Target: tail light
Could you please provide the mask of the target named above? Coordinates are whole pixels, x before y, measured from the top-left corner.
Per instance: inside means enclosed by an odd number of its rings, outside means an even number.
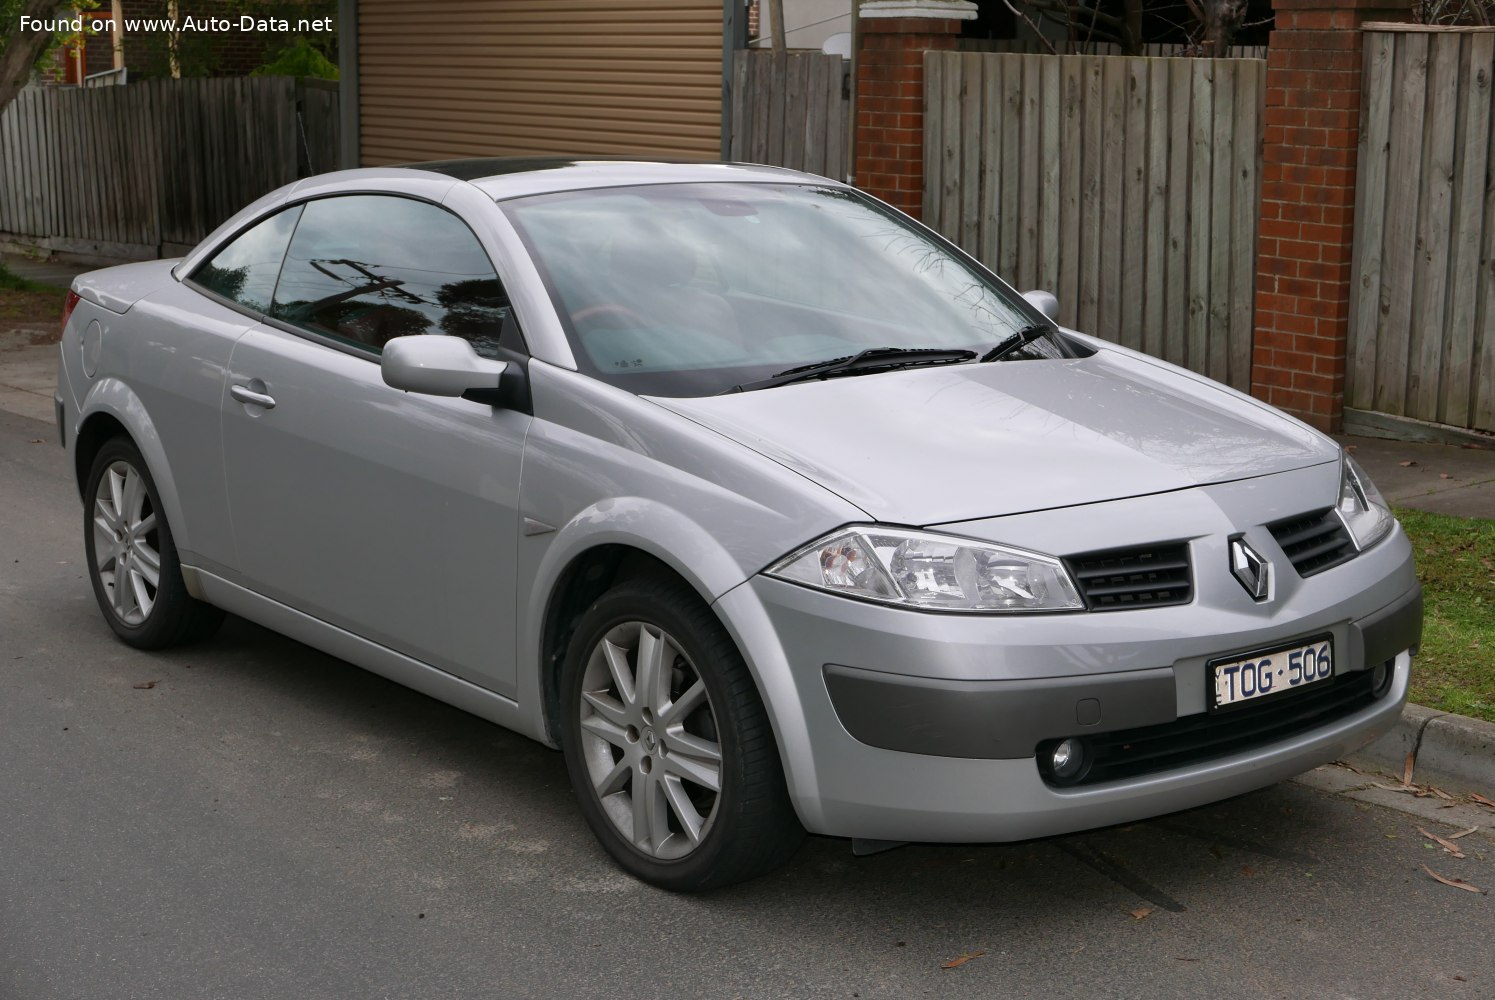
[[[70,289],[67,293],[64,304],[61,321],[61,330],[65,333],[68,322],[76,306],[80,300],[80,296],[74,291]]]

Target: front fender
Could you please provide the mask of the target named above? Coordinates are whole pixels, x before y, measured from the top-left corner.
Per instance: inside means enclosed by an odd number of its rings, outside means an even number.
[[[171,529],[173,540],[178,550],[193,550],[190,525],[183,515],[179,492],[159,432],[139,396],[118,377],[106,376],[91,385],[81,405],[75,433],[69,436],[69,455],[76,467],[78,442],[84,439],[91,422],[106,417],[112,418],[122,426],[142,455]],[[85,486],[80,475],[80,496]]]
[[[541,659],[547,613],[565,571],[589,551],[608,545],[625,546],[648,554],[678,573],[710,604],[746,579],[746,572],[715,536],[683,512],[664,503],[636,496],[603,499],[581,510],[554,533],[523,538],[520,547],[520,564],[534,560],[527,595],[522,587],[520,592],[517,694],[520,705],[536,706],[530,714],[536,727],[532,735],[553,746],[556,742],[544,723],[543,663]]]

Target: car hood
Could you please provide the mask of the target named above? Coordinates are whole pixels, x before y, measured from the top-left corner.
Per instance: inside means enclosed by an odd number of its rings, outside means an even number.
[[[1132,497],[1271,474],[1336,460],[1339,452],[1333,441],[1261,404],[1189,374],[1127,354],[1103,350],[1088,358],[955,365],[851,377],[703,398],[653,398],[655,402],[785,465],[846,499],[880,522],[928,525]]]

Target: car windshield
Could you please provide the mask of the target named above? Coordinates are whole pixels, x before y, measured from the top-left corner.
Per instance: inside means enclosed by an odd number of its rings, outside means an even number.
[[[1044,319],[1010,290],[901,218],[854,191],[829,186],[711,183],[596,189],[514,199],[499,205],[517,228],[542,275],[582,370],[642,395],[701,396],[761,381],[790,369],[885,348],[968,350],[980,357]],[[1002,360],[1070,357],[1063,341],[1052,335],[1017,344]]]

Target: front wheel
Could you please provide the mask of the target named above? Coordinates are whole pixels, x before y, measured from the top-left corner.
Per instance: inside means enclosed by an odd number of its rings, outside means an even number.
[[[139,452],[131,442],[119,436],[107,442],[95,457],[85,487],[85,552],[92,585],[100,607],[111,628],[125,642],[138,648],[159,649],[207,636],[221,623],[223,611],[192,598],[186,591],[170,529],[153,481]]]
[[[739,652],[711,610],[684,584],[669,580],[639,579],[625,582],[601,598],[580,618],[562,672],[562,740],[570,777],[588,823],[615,860],[636,877],[667,890],[700,891],[749,879],[779,866],[794,852],[804,835],[789,801],[775,742],[762,702]]]

